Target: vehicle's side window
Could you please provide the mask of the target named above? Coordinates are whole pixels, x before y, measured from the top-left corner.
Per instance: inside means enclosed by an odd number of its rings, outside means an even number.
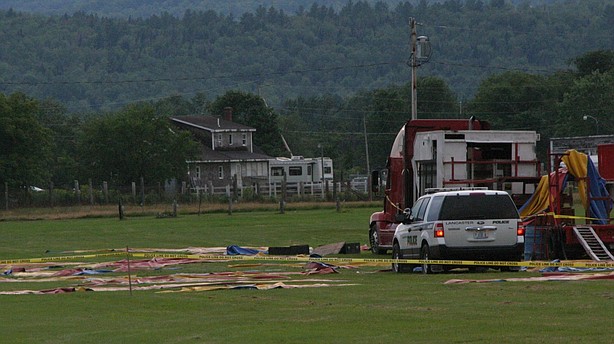
[[[411,209],[411,214],[413,222],[414,220],[415,222],[418,215],[419,211],[419,210],[421,206],[424,201],[424,199],[418,199]]]
[[[430,200],[430,198],[425,198],[422,203],[414,220],[417,221],[424,221],[425,213]]]
[[[438,220],[439,215],[444,198],[443,196],[436,196],[432,198],[431,202],[431,206],[428,213],[426,217],[426,221],[434,221]]]

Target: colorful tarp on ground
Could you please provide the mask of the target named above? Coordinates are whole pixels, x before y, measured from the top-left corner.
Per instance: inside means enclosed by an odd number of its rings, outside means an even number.
[[[594,273],[590,274],[582,273],[546,273],[541,276],[511,278],[497,279],[484,279],[480,280],[470,279],[452,279],[443,283],[446,284],[455,284],[478,283],[507,282],[535,282],[558,281],[568,281],[591,280],[614,280],[614,272],[610,272],[608,273]]]
[[[0,291],[0,295],[9,294],[53,294],[86,291],[100,291],[153,290],[169,292],[206,291],[225,289],[252,289],[265,290],[283,288],[311,288],[318,287],[351,286],[356,284],[347,283],[343,280],[318,278],[313,276],[320,275],[337,274],[339,269],[352,269],[348,266],[336,266],[320,262],[310,262],[299,264],[276,263],[276,267],[281,271],[234,271],[199,273],[181,273],[150,276],[124,275],[104,275],[114,273],[122,273],[130,271],[157,270],[165,268],[176,269],[178,265],[207,263],[212,261],[204,259],[173,258],[156,257],[148,260],[125,260],[96,263],[76,263],[81,266],[65,267],[50,263],[30,263],[17,266],[0,266],[4,271],[0,276],[0,283],[26,283],[45,282],[69,283],[73,285],[41,290],[18,290]],[[232,265],[233,268],[247,267],[243,265]],[[269,264],[258,264],[268,269]],[[255,267],[256,263],[248,266]]]
[[[330,276],[342,273],[341,270],[352,270],[356,273],[368,273],[391,272],[391,269],[381,270],[358,270],[361,267],[382,265],[376,262],[353,261],[347,258],[338,259],[344,265],[335,265],[316,261],[298,262],[294,260],[271,263],[259,263],[251,262],[227,265],[232,271],[148,274],[139,272],[146,270],[154,271],[173,270],[191,264],[235,262],[229,259],[207,259],[153,257],[149,259],[128,259],[98,262],[71,262],[61,261],[32,262],[27,259],[19,263],[8,263],[0,264],[0,284],[5,288],[0,288],[0,295],[51,294],[97,291],[127,291],[188,292],[245,289],[268,290],[272,289],[336,287],[357,285],[346,280],[335,278],[323,278],[325,274]],[[445,283],[468,283],[479,282],[575,280],[582,279],[589,280],[614,279],[614,272],[595,274],[578,274],[579,270],[569,270],[570,274],[566,274],[561,270],[549,270],[540,277],[511,278],[483,280],[451,280]],[[222,257],[229,256],[224,254],[225,248],[190,247],[183,249],[148,248],[144,249],[125,249],[128,252],[216,252]],[[58,283],[59,287],[40,289],[17,289],[16,285],[25,283],[30,284],[38,282],[43,284]],[[99,257],[108,257],[108,251],[104,249]],[[245,251],[241,247],[238,251],[250,252],[259,250],[252,248]],[[92,251],[63,251],[67,253]],[[249,268],[249,270],[235,270],[238,268]],[[171,255],[166,253],[160,255]],[[205,268],[195,268],[201,270]]]
[[[544,211],[554,211],[553,207],[562,192],[565,188],[570,175],[574,177],[578,187],[578,191],[584,208],[589,210],[590,217],[596,219],[594,222],[600,224],[607,224],[610,211],[612,210],[613,203],[607,190],[605,180],[600,176],[591,159],[587,155],[574,150],[568,150],[562,158],[562,160],[565,166],[560,168],[556,171],[542,177],[532,197],[519,209],[522,218],[526,218]],[[590,201],[587,198],[587,180],[588,182],[588,194]]]

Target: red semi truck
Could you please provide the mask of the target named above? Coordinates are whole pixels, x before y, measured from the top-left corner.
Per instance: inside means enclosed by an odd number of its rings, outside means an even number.
[[[395,229],[402,219],[404,210],[410,207],[417,198],[433,189],[446,189],[480,187],[496,190],[504,190],[510,193],[518,206],[522,205],[532,194],[539,180],[540,172],[540,165],[536,157],[536,143],[540,137],[535,131],[491,131],[489,123],[472,118],[468,120],[450,119],[420,119],[410,120],[402,127],[397,135],[386,164],[386,170],[372,172],[372,190],[383,189],[384,197],[383,210],[370,215],[369,241],[372,252],[378,254],[384,254],[391,249]]]

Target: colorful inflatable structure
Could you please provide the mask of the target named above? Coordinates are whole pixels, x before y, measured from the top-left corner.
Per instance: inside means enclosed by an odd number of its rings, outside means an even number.
[[[560,157],[559,168],[549,174],[542,177],[533,195],[519,210],[527,226],[527,237],[525,241],[525,259],[540,258],[559,258],[564,259],[589,257],[594,260],[614,260],[610,250],[614,249],[614,225],[610,224],[610,214],[614,203],[607,190],[605,180],[601,178],[591,159],[587,155],[574,150],[569,150]],[[585,210],[584,216],[576,216],[573,204],[572,190],[568,186],[568,182],[575,182],[576,189]],[[584,224],[577,224],[583,220]]]

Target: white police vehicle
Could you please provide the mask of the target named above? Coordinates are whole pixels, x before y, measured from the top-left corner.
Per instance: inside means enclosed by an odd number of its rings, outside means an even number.
[[[396,229],[393,241],[392,259],[452,260],[495,261],[520,261],[524,248],[524,228],[520,220],[518,211],[509,194],[503,191],[485,190],[465,190],[459,189],[455,191],[446,191],[430,193],[419,198],[411,209],[406,210],[405,219]],[[435,265],[425,264],[421,267],[425,274],[454,268],[454,265]],[[415,266],[407,264],[398,264],[392,263],[392,267],[394,272],[404,272],[412,270]]]

